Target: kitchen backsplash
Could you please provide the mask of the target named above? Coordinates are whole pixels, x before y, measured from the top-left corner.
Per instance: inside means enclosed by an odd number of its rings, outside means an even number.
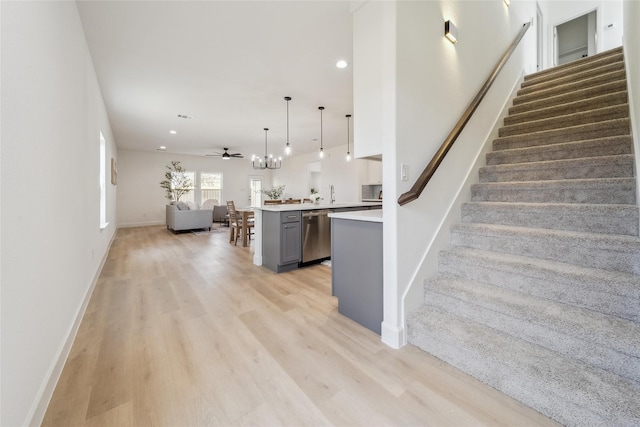
[[[362,185],[361,196],[361,200],[369,200],[376,199],[374,200],[382,199],[382,184],[376,184],[374,185]]]

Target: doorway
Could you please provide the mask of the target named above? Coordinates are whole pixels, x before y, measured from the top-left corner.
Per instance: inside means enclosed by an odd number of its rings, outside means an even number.
[[[252,207],[260,207],[262,204],[262,178],[258,177],[251,177],[250,180],[250,202]]]
[[[543,16],[542,12],[538,3],[536,3],[536,24],[537,60],[537,64],[536,71],[542,71],[543,67],[543,45]]]
[[[317,191],[315,192],[321,193],[321,161],[315,161],[308,164],[308,175],[309,181],[308,185],[309,189],[308,190],[308,194],[311,194],[312,190]]]
[[[563,23],[554,27],[554,65],[560,65],[585,57],[596,54],[597,36],[596,23],[597,17],[597,13],[595,9],[594,11],[588,13]]]

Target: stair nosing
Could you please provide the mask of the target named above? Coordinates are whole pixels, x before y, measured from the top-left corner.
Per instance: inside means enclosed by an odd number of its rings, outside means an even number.
[[[434,292],[446,297],[454,298],[465,304],[475,305],[484,310],[489,310],[506,317],[516,318],[541,326],[548,325],[550,329],[557,333],[569,335],[601,347],[611,347],[616,352],[633,358],[640,359],[640,347],[634,347],[630,342],[617,342],[609,336],[599,333],[599,329],[606,324],[615,327],[617,336],[626,332],[636,335],[634,341],[640,342],[640,327],[637,322],[588,309],[570,305],[514,290],[455,276],[445,275],[432,277],[425,284],[425,292]],[[456,295],[445,292],[447,288],[455,288],[460,293],[474,293],[479,294],[477,298],[461,299]],[[497,306],[510,307],[515,311],[521,311],[520,315],[516,316],[512,313],[496,310]],[[470,320],[485,324],[467,316],[461,316]]]
[[[564,70],[552,78],[549,75],[547,78],[523,81],[521,88],[524,94],[534,92],[537,86],[546,85],[560,85],[562,80],[582,81],[588,78],[587,76],[600,75],[604,73],[619,71],[625,71],[624,61],[620,60],[621,61],[615,61],[605,62],[595,67],[589,67],[576,73],[570,73],[569,70]],[[612,70],[604,70],[608,68]]]
[[[553,126],[556,121],[571,121],[575,119],[591,120],[587,123],[581,124],[593,124],[625,117],[629,117],[629,103],[619,104],[566,114],[520,122],[503,126],[499,128],[499,133],[501,137],[503,132],[511,133],[505,136],[512,136],[533,133],[525,129],[528,127]],[[562,129],[572,126],[560,126],[544,130]],[[511,132],[524,128],[522,133],[512,133]],[[621,117],[610,118],[611,115],[621,115]]]
[[[590,420],[596,415],[604,423],[605,419],[611,422],[610,416],[623,416],[618,405],[623,404],[627,412],[636,407],[634,395],[640,394],[638,384],[633,381],[567,356],[498,331],[492,328],[461,318],[438,307],[425,305],[425,309],[430,311],[430,318],[443,319],[433,326],[440,332],[444,330],[443,323],[454,329],[453,341],[448,337],[448,343],[440,342],[442,334],[435,335],[431,333],[433,346],[425,346],[431,354],[468,373],[497,389],[565,423],[574,419],[565,415],[569,404],[576,415],[584,416],[587,412]],[[490,347],[530,356],[543,362],[535,372],[525,369],[531,365],[516,357],[504,359],[509,364],[500,364],[496,361],[474,357],[474,363],[465,362],[469,353],[481,354],[492,350]],[[531,380],[544,386],[544,393],[538,394],[535,400],[527,399],[530,395],[528,388],[520,383],[504,383],[499,379],[503,377],[509,378],[517,370],[525,377],[527,385]],[[442,346],[466,341],[465,337],[457,338],[456,333],[457,329],[468,331],[465,336],[469,338],[490,335],[490,340],[468,342],[468,347],[461,348],[457,345],[459,355],[452,358],[446,354],[449,349]],[[615,384],[626,391],[617,393],[626,398],[612,409],[610,400],[599,398],[601,394],[609,395],[609,389]],[[556,379],[564,375],[575,380],[590,376],[591,381],[581,381],[583,387],[576,389]],[[409,327],[408,334],[409,342],[420,348],[424,340],[413,334],[413,328]],[[419,312],[412,313],[409,324],[423,325],[425,317]],[[563,401],[561,405],[553,403],[560,402],[556,396],[565,394],[572,396],[570,403]],[[488,364],[496,369],[490,369],[480,366]]]
[[[526,81],[551,75],[557,72],[562,72],[577,66],[583,65],[588,63],[602,60],[609,57],[619,56],[623,57],[624,52],[621,46],[613,49],[602,52],[583,58],[563,64],[534,73],[525,76],[524,80]]]
[[[624,98],[623,102],[617,102],[606,106],[611,106],[624,104],[628,104],[628,91],[626,90],[619,91],[597,95],[590,98],[575,100],[561,104],[552,105],[550,106],[528,110],[524,112],[510,113],[505,119],[505,121],[523,118],[527,116],[539,116],[543,113],[553,114],[549,116],[550,117],[558,117],[556,115],[552,113],[552,110],[568,109],[580,109],[579,104],[587,105],[593,103],[601,103],[606,104],[608,99],[612,99],[616,100],[620,98]],[[517,121],[517,122],[505,125],[511,125],[525,122],[527,121]],[[592,109],[587,110],[578,110],[581,112],[591,111]]]
[[[603,84],[613,81],[626,79],[626,75],[625,70],[619,70],[606,73],[575,82],[565,83],[549,89],[543,89],[525,94],[521,94],[520,91],[516,92],[516,96],[513,101],[514,105],[515,105],[525,102],[521,100],[538,99],[545,99],[556,95],[553,94],[564,94],[587,87],[594,87]],[[621,77],[617,75],[623,75]]]

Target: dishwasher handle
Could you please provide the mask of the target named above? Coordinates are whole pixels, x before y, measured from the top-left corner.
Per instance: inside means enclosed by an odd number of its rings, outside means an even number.
[[[316,217],[321,216],[325,216],[329,214],[331,212],[328,210],[322,210],[320,211],[314,211],[306,212],[301,216],[304,218]]]

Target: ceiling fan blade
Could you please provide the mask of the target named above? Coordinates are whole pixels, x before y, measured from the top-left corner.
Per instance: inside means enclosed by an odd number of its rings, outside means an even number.
[[[244,156],[240,153],[235,153],[231,154],[228,152],[229,148],[223,148],[224,152],[221,153],[219,152],[212,154],[205,154],[205,156],[214,157],[222,157],[223,159],[236,158],[244,158]]]

